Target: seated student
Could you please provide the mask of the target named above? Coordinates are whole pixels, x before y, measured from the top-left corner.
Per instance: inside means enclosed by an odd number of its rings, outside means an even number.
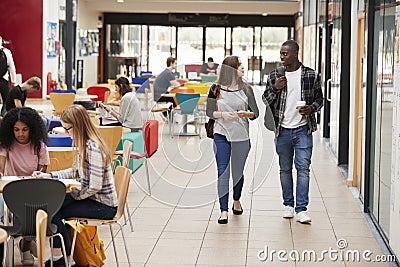
[[[10,109],[6,114],[1,123],[0,132],[0,176],[31,176],[32,172],[38,170],[45,171],[50,162],[47,147],[44,142],[47,140],[47,134],[41,117],[36,111],[28,107]],[[18,247],[21,253],[21,261],[23,265],[34,265],[34,259],[32,254],[36,255],[36,243],[23,238],[20,242]],[[1,215],[3,212],[3,200],[1,197]],[[0,248],[0,253],[3,253],[3,248]]]
[[[143,123],[139,101],[129,84],[129,80],[124,77],[119,77],[115,82],[115,87],[118,94],[122,96],[120,103],[119,113],[114,110],[109,106],[104,106],[105,111],[109,112],[112,116],[119,120],[118,122],[106,125],[121,125],[124,127],[128,128],[133,132],[139,131],[142,127]],[[101,124],[102,126],[102,119]]]
[[[11,89],[5,102],[7,112],[12,109],[17,107],[18,108],[25,106],[26,99],[27,97],[27,93],[40,90],[41,86],[41,79],[37,77],[31,77],[23,83],[14,87]],[[43,117],[42,118],[42,119],[45,125],[47,131],[49,129],[50,123],[50,119]]]
[[[207,63],[203,63],[202,67],[199,74],[200,76],[211,75],[217,75],[217,70],[219,65],[215,63],[212,57],[209,57],[207,61]]]
[[[169,98],[165,98],[161,96],[162,94],[167,93],[170,89],[180,87],[180,83],[177,81],[175,76],[173,72],[172,71],[176,69],[177,63],[176,59],[172,57],[168,57],[166,62],[167,66],[167,68],[157,76],[153,84],[154,86],[154,101],[161,102],[173,102],[173,99]]]
[[[112,168],[112,155],[86,111],[81,105],[70,105],[62,114],[60,118],[62,126],[72,138],[73,142],[73,146],[77,148],[77,154],[74,159],[74,163],[72,167],[64,170],[47,173],[36,171],[32,173],[32,177],[43,178],[51,178],[58,179],[65,178],[78,179],[81,184],[81,189],[74,188],[69,194],[67,192],[63,205],[57,214],[53,217],[52,222],[57,225],[57,232],[63,236],[67,255],[69,258],[71,253],[71,247],[67,229],[62,219],[73,217],[83,217],[97,219],[112,219],[115,215],[117,211],[118,201],[114,184]],[[54,247],[52,253],[54,267],[65,266],[61,248],[61,239],[57,237],[54,240]],[[45,263],[45,267],[50,266],[50,259]]]

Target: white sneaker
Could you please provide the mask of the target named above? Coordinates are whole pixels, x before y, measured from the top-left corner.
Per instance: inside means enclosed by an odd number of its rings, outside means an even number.
[[[307,211],[302,211],[298,213],[297,214],[297,221],[301,223],[311,223],[312,220],[311,219],[309,216]]]
[[[22,253],[21,247],[21,243],[22,239],[21,239],[18,246],[20,253],[21,261],[22,265],[27,266],[32,266],[34,263],[34,259],[32,255],[31,254],[30,250],[23,252]]]
[[[294,207],[289,206],[285,206],[285,210],[283,214],[283,218],[292,218],[294,217],[294,213],[295,213]]]

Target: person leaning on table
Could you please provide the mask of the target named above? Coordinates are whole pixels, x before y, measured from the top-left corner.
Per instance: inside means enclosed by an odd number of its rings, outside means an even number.
[[[60,118],[62,126],[71,137],[73,142],[73,146],[76,147],[78,152],[74,159],[74,163],[72,167],[65,170],[57,171],[49,173],[45,173],[38,171],[33,172],[32,176],[40,178],[52,178],[56,179],[77,178],[81,184],[81,189],[74,188],[69,194],[67,192],[63,205],[57,214],[53,217],[52,222],[57,225],[57,231],[63,236],[67,255],[69,258],[71,253],[71,248],[67,229],[62,220],[71,217],[81,217],[99,219],[112,219],[115,215],[117,211],[118,201],[115,188],[111,163],[112,163],[112,155],[95,126],[90,119],[84,107],[80,105],[71,105],[62,114]],[[54,248],[52,252],[53,258],[53,266],[66,266],[62,254],[60,238],[56,237],[54,240]],[[50,266],[50,259],[45,264],[46,267]]]

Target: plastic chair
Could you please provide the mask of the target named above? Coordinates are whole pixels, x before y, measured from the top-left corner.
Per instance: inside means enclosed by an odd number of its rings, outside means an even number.
[[[186,135],[187,133],[187,115],[194,115],[194,120],[196,125],[195,132],[196,136],[198,133],[198,122],[197,105],[200,98],[200,94],[193,94],[177,93],[176,92],[175,97],[178,103],[178,107],[174,108],[172,114],[172,128],[171,132],[174,133],[175,117],[176,114],[182,114],[184,119],[184,133],[181,135]]]
[[[51,221],[54,215],[58,212],[62,205],[65,197],[66,188],[63,182],[55,179],[20,179],[22,180],[13,181],[5,185],[3,189],[3,195],[5,203],[16,219],[14,221],[17,225],[9,226],[2,226],[9,234],[12,240],[12,244],[14,247],[14,237],[20,236],[29,237],[36,237],[36,213],[40,208],[48,213],[48,217],[46,235],[50,237],[50,243],[53,248],[53,237],[58,235],[61,239],[62,249],[66,265],[67,265],[67,257],[64,245],[64,241],[62,235],[58,233],[56,225],[52,224]]]
[[[44,259],[46,240],[46,234],[47,222],[48,216],[46,212],[40,209],[39,209],[36,214],[36,241],[37,247],[38,265],[39,267],[43,267],[44,265]]]
[[[70,221],[74,221],[78,223],[84,222],[89,224],[102,226],[103,225],[108,225],[109,227],[117,266],[119,266],[119,263],[113,230],[112,225],[117,224],[122,235],[123,240],[126,254],[128,261],[128,265],[132,267],[129,255],[128,247],[122,225],[119,220],[124,213],[125,206],[129,187],[131,174],[129,169],[125,167],[119,166],[115,170],[114,181],[116,190],[118,198],[118,209],[116,214],[114,218],[110,220],[97,219],[89,218],[83,218],[77,217],[67,219]],[[72,256],[75,248],[76,237],[77,231],[76,232],[77,226],[74,232],[74,236],[71,247],[71,254]]]
[[[186,93],[191,94],[195,93],[194,89],[188,88],[175,88],[171,89],[170,93],[172,94],[181,93]],[[176,95],[174,98],[175,105],[178,106],[178,103],[176,99]]]
[[[104,102],[104,96],[105,92],[110,91],[110,88],[102,86],[92,86],[87,88],[87,94],[92,95],[97,95],[97,97],[95,98],[91,98],[91,100],[97,102],[99,101]]]
[[[74,93],[50,93],[50,99],[54,108],[54,110],[53,115],[58,116],[60,116],[65,109],[70,106],[74,103],[75,95]]]

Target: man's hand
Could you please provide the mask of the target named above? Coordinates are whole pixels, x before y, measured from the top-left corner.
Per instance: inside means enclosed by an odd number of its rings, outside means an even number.
[[[281,90],[286,86],[287,82],[287,80],[285,76],[280,76],[282,77],[276,78],[275,85],[276,90]]]
[[[298,109],[300,114],[303,115],[310,115],[312,112],[312,110],[310,106],[308,105],[304,105],[306,106],[299,107],[299,109]]]

